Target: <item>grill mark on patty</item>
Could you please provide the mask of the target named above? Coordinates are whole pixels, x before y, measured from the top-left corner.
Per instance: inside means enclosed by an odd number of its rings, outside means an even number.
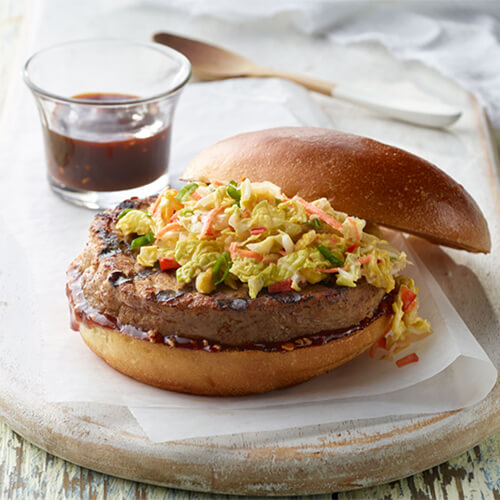
[[[240,298],[216,298],[215,301],[219,309],[230,309],[237,312],[243,312],[247,310],[249,303],[252,299]]]
[[[284,304],[303,302],[310,300],[312,297],[308,295],[301,294],[297,292],[279,292],[281,293],[267,294],[272,298]]]
[[[122,272],[120,271],[114,271],[110,273],[108,277],[108,280],[114,288],[122,284],[127,283],[132,281],[132,279],[130,278]]]
[[[141,280],[148,278],[152,276],[161,272],[159,268],[155,266],[155,267],[150,268],[146,268],[138,272],[133,274],[133,279],[134,281]]]
[[[109,211],[101,212],[97,214],[91,227],[91,231],[99,238],[100,246],[99,259],[109,258],[120,253],[130,254],[129,243],[119,238],[114,229],[118,216],[124,209],[130,208],[143,209],[147,207],[157,197],[153,196],[145,199],[131,198],[122,202],[115,208]]]
[[[176,299],[185,295],[185,292],[180,291],[166,290],[160,290],[156,292],[156,296],[155,298],[157,302],[164,303],[168,303],[175,300]]]
[[[126,209],[133,208],[140,208],[144,206],[144,200],[134,197],[130,198],[130,199],[122,201],[113,211],[118,211],[118,215],[122,210]]]

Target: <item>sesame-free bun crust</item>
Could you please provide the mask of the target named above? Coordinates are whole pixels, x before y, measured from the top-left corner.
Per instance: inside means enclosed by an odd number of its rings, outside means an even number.
[[[88,346],[110,366],[122,373],[147,384],[172,391],[211,396],[235,396],[265,392],[301,383],[330,370],[354,358],[369,348],[384,334],[391,320],[391,314],[386,314],[376,319],[365,328],[320,346],[313,345],[285,352],[267,352],[260,350],[232,350],[216,352],[209,352],[199,349],[189,349],[151,342],[126,335],[116,330],[96,325],[90,327],[80,323],[80,334]]]
[[[279,186],[288,197],[298,195],[308,200],[324,197],[329,199],[335,209],[395,229],[410,233],[442,245],[475,252],[489,252],[491,245],[487,223],[479,207],[463,187],[433,164],[401,149],[366,138],[333,130],[308,127],[290,127],[263,130],[238,135],[216,143],[199,154],[186,169],[182,179],[205,182],[239,180],[244,177],[254,181],[270,181]]]

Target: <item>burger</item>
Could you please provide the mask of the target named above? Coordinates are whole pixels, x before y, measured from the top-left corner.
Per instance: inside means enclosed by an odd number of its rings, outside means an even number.
[[[429,323],[419,315],[418,286],[404,274],[407,256],[384,239],[380,225],[420,236],[435,243],[473,252],[490,252],[490,239],[487,224],[478,206],[464,188],[432,164],[405,151],[364,137],[318,128],[277,128],[238,135],[213,145],[196,157],[184,172],[185,185],[179,190],[167,188],[160,194],[146,199],[131,199],[94,217],[87,246],[68,270],[67,292],[72,313],[72,324],[92,350],[113,368],[141,382],[172,391],[205,395],[230,396],[260,393],[301,383],[330,370],[375,347],[386,357],[395,359],[403,349],[432,332]],[[415,361],[414,355],[401,363]]]

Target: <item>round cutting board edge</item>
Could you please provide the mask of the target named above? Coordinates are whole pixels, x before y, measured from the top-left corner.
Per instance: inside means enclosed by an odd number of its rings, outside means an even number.
[[[391,420],[357,421],[291,429],[276,433],[246,434],[152,444],[136,424],[133,432],[133,418],[126,408],[106,405],[72,405],[45,402],[40,394],[32,390],[32,385],[15,377],[13,373],[4,373],[0,381],[0,414],[12,428],[22,436],[48,452],[84,467],[127,479],[183,489],[218,493],[258,495],[319,494],[370,486],[402,478],[439,464],[474,446],[500,427],[500,408],[497,402],[500,396],[500,380],[486,399],[476,406],[452,412]]]

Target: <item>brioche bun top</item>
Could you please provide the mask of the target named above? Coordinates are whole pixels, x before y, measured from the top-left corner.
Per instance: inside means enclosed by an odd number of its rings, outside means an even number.
[[[438,244],[474,252],[490,252],[491,244],[487,223],[479,207],[463,187],[433,164],[404,150],[367,138],[332,130],[308,127],[288,127],[270,129],[241,134],[218,142],[197,155],[186,169],[182,179],[205,182],[239,180],[243,177],[255,181],[269,181],[279,186],[288,197],[298,195],[308,200],[326,197],[335,209],[395,229],[419,236]]]

